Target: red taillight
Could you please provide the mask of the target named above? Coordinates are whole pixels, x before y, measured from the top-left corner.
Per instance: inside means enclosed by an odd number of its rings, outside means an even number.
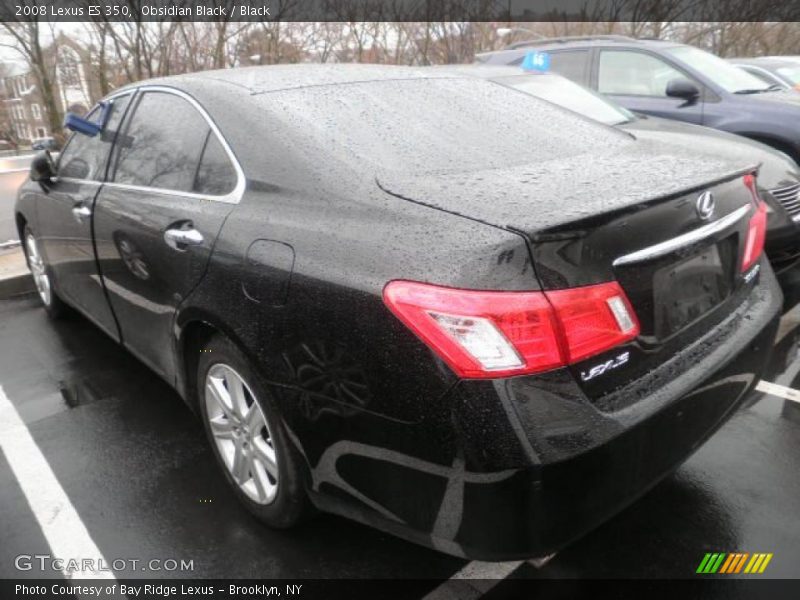
[[[751,266],[757,262],[763,250],[765,241],[767,226],[767,214],[766,205],[763,201],[759,203],[755,213],[751,218],[749,222],[747,236],[745,242],[744,250],[741,267],[741,272],[746,272]]]
[[[745,240],[744,250],[741,267],[741,272],[747,271],[759,258],[763,250],[766,235],[767,223],[767,207],[759,195],[756,183],[755,175],[749,174],[744,176],[743,180],[745,185],[751,193],[753,203],[756,209],[755,213],[751,218],[749,222],[747,236]]]
[[[547,371],[588,357],[635,338],[639,332],[638,322],[623,291],[616,282],[550,292],[506,292],[462,290],[406,281],[392,281],[384,289],[384,301],[393,313],[442,358],[459,376],[467,378],[490,378]]]
[[[756,208],[762,202],[757,189],[756,178],[754,174],[748,174],[743,177],[743,184],[747,187],[751,194],[751,198],[753,203]]]
[[[616,281],[601,284],[577,288],[544,292],[547,298],[553,306],[565,338],[566,363],[574,363],[616,346],[637,336],[639,332],[639,325],[634,312],[624,292]]]

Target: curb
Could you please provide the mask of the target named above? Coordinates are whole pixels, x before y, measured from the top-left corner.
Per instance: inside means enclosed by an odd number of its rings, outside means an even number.
[[[24,274],[13,276],[8,278],[0,279],[0,300],[4,300],[8,299],[35,291],[35,286],[32,275],[29,272]]]
[[[33,278],[29,271],[24,259],[24,255],[21,248],[14,251],[0,254],[0,300],[7,299],[35,291],[35,286]]]

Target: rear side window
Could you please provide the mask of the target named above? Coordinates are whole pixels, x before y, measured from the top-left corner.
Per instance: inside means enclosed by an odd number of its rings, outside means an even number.
[[[59,160],[59,176],[67,178],[99,181],[104,178],[106,162],[111,146],[130,99],[130,95],[124,95],[109,101],[111,113],[102,132],[96,136],[92,137],[78,133],[73,133],[65,149],[61,154]],[[95,107],[86,118],[94,122],[98,122],[101,117],[101,107]]]
[[[631,51],[602,51],[600,56],[598,76],[598,89],[599,93],[655,97],[666,97],[666,86],[672,79],[686,79],[685,75],[662,60],[653,56],[639,52]]]
[[[571,51],[547,52],[550,56],[550,70],[575,82],[581,84],[585,83],[586,76],[589,59],[589,50],[575,50]],[[510,63],[511,65],[520,66],[524,60],[524,55]]]
[[[586,78],[586,72],[589,56],[588,50],[579,50],[581,51],[560,52],[552,53],[550,59],[551,60],[550,67],[552,71],[561,75],[577,83],[584,83]]]
[[[117,150],[116,167],[113,181],[117,183],[188,192],[192,191],[201,156],[210,128],[204,117],[184,98],[166,92],[145,92],[138,102],[128,126],[116,145]]]
[[[209,131],[207,142],[197,172],[192,191],[196,193],[216,195],[224,195],[232,192],[236,185],[237,179],[237,174],[229,157],[217,136],[213,131]]]

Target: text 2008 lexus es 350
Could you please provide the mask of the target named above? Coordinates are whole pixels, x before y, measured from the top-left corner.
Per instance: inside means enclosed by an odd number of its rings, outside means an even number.
[[[55,165],[40,155],[15,205],[18,225],[40,296],[52,315],[72,305],[173,385],[201,417],[216,458],[236,494],[250,511],[272,527],[290,527],[316,506],[453,554],[491,560],[546,555],[586,532],[637,498],[686,458],[732,414],[758,380],[775,334],[782,295],[762,254],[766,215],[754,182],[757,167],[640,139],[489,81],[404,68],[350,65],[269,67],[201,73],[136,84],[113,93],[83,120],[70,117],[75,132]]]

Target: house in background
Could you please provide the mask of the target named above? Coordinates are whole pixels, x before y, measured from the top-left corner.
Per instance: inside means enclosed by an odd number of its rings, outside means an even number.
[[[0,70],[0,96],[3,104],[0,117],[4,122],[0,123],[0,137],[4,136],[16,144],[27,145],[34,139],[52,136],[55,132],[51,132],[45,105],[42,100],[35,76],[25,64],[13,62],[3,64]],[[59,111],[62,115],[69,111],[84,114],[100,95],[93,78],[90,52],[62,34],[58,38],[55,44],[46,49],[47,56],[55,62],[54,90]]]

